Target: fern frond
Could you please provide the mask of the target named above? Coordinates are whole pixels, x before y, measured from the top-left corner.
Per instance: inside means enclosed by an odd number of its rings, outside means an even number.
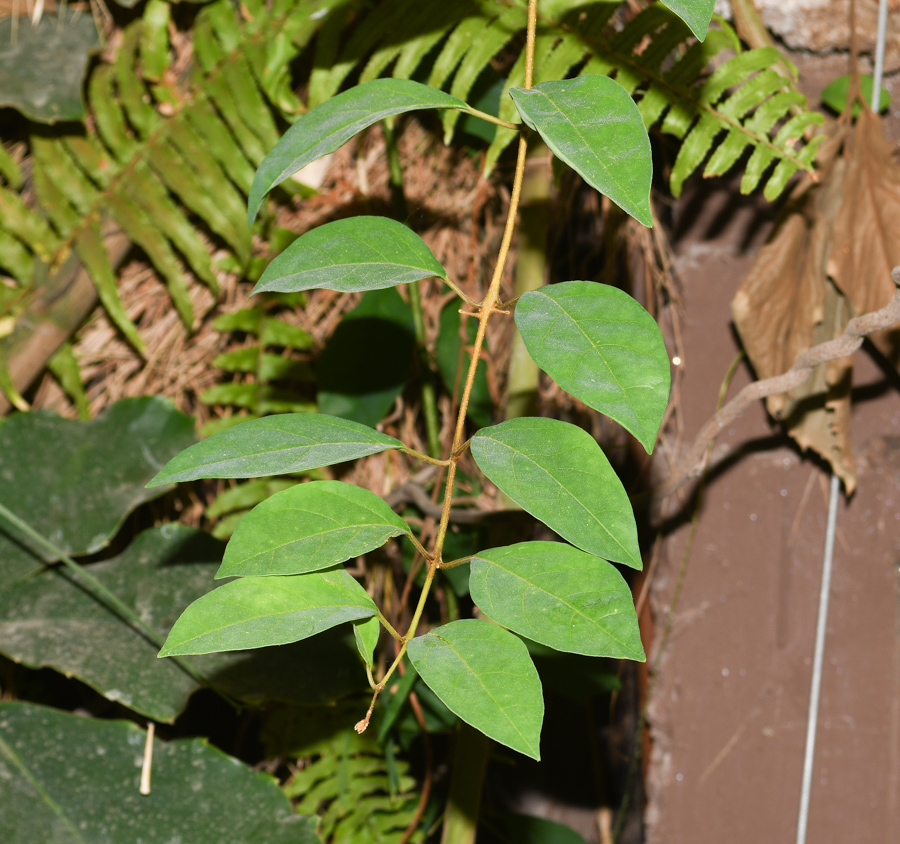
[[[115,269],[100,234],[112,225],[143,250],[167,286],[172,301],[185,325],[192,329],[195,321],[187,280],[189,272],[217,294],[219,286],[202,229],[227,246],[242,267],[250,260],[250,240],[243,211],[255,168],[278,138],[277,105],[300,106],[286,82],[286,69],[301,49],[290,39],[306,44],[321,23],[316,13],[335,5],[336,0],[280,0],[270,9],[257,0],[244,5],[240,16],[228,0],[216,0],[199,12],[194,39],[195,65],[191,78],[176,80],[170,70],[169,3],[149,0],[144,17],[126,28],[114,62],[98,66],[89,79],[87,103],[91,119],[82,131],[42,130],[31,137],[34,210],[23,201],[20,169],[4,149],[0,154],[0,173],[9,185],[0,187],[0,270],[9,273],[22,288],[34,289],[38,265],[52,272],[74,252],[90,271],[99,297],[114,323],[141,353],[146,350],[118,295]],[[10,310],[5,296],[0,316]]]
[[[165,283],[183,321],[190,327],[194,321],[186,280],[189,272],[215,292],[217,286],[207,239],[219,240],[245,268],[252,252],[243,210],[255,169],[279,138],[278,115],[289,120],[306,109],[294,92],[290,63],[304,50],[313,49],[307,104],[311,107],[336,94],[357,72],[363,80],[390,73],[405,78],[417,76],[466,100],[489,68],[509,67],[505,89],[523,84],[526,0],[293,0],[214,0],[199,11],[193,33],[194,66],[188,78],[176,79],[171,66],[170,5],[162,0],[149,0],[143,17],[124,30],[121,49],[112,64],[97,65],[88,82],[89,121],[83,131],[43,130],[32,138],[34,200],[24,201],[22,171],[4,149],[0,154],[0,271],[13,277],[16,290],[0,299],[0,317],[19,312],[38,279],[56,271],[74,252],[91,271],[99,294],[113,321],[139,350],[144,347],[117,294],[114,267],[100,234],[112,225],[143,249]],[[721,20],[699,44],[681,20],[657,3],[627,21],[613,0],[545,0],[540,7],[535,82],[581,73],[610,74],[632,94],[647,125],[682,141],[669,181],[675,194],[694,171],[717,176],[746,159],[740,190],[748,192],[763,184],[767,198],[778,196],[796,170],[811,168],[818,141],[805,139],[820,117],[803,110],[806,101],[774,67],[781,57],[773,49],[743,51],[733,31]],[[490,168],[517,133],[499,127],[485,155]],[[500,118],[518,120],[509,96],[501,96]],[[447,137],[453,133],[459,113],[450,110],[443,118]]]
[[[304,767],[296,772],[284,787],[285,794],[299,801],[296,808],[299,813],[319,813],[321,817],[319,831],[323,841],[345,844],[384,844],[397,840],[412,820],[416,807],[415,781],[408,773],[408,764],[398,760],[388,760],[376,740],[344,731],[321,742],[312,750],[312,757]],[[419,833],[410,840],[421,841],[423,836]]]
[[[741,189],[748,193],[764,182],[766,197],[777,197],[792,172],[810,168],[818,141],[805,142],[803,133],[780,136],[778,125],[803,108],[805,101],[788,79],[773,70],[782,58],[774,49],[744,51],[730,26],[720,20],[701,45],[684,23],[661,4],[653,4],[623,25],[618,22],[620,3],[591,0],[549,0],[540,6],[534,82],[562,78],[574,72],[610,74],[633,96],[647,125],[684,141],[671,174],[671,188],[677,196],[687,177],[704,166],[705,177],[725,173],[750,149]],[[388,72],[407,79],[417,72],[427,56],[434,56],[428,82],[466,101],[481,75],[507,50],[521,42],[526,20],[526,0],[447,0],[438,7],[428,6],[432,16],[423,24],[423,3],[412,0],[396,0],[362,13],[335,6],[318,38],[316,61],[310,87],[311,106],[335,94],[357,66],[364,81]],[[520,49],[508,75],[498,117],[510,121],[519,120],[507,90],[524,84],[524,55]],[[514,130],[498,129],[486,155],[486,169],[491,167],[516,136]],[[460,115],[450,110],[443,116],[446,139],[452,136]],[[821,122],[821,117],[805,112],[804,128]],[[711,65],[728,52],[733,56],[711,73]]]

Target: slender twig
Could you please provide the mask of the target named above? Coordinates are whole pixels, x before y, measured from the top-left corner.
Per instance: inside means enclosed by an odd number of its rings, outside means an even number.
[[[424,462],[434,465],[445,467],[449,465],[450,460],[436,458],[426,454],[417,451],[408,447],[405,447],[399,450],[401,450],[418,460]]]
[[[683,458],[671,473],[669,479],[651,493],[655,496],[668,496],[701,472],[708,443],[725,427],[738,417],[743,410],[758,400],[774,395],[790,392],[808,379],[814,368],[821,364],[847,357],[859,349],[867,335],[890,328],[900,321],[900,289],[898,289],[889,304],[880,310],[851,319],[840,337],[814,346],[799,355],[791,369],[780,375],[751,383],[744,388],[703,426]],[[892,269],[892,280],[900,287],[900,266]]]
[[[502,127],[519,131],[522,127],[522,124],[509,122],[469,106],[464,110],[469,114]],[[531,87],[529,84],[527,87]]]
[[[410,533],[407,536],[415,547],[417,552],[426,560],[431,560],[431,555],[423,546],[415,536],[414,534]]]
[[[399,641],[403,638],[390,623],[379,609],[376,606],[376,616],[382,625],[395,640]]]
[[[441,563],[439,567],[443,570],[449,569],[469,562],[473,559],[474,555],[469,555],[464,557]]]
[[[438,567],[451,516],[452,495],[457,465],[463,453],[464,434],[467,411],[489,319],[495,313],[516,221],[527,152],[527,133],[523,132],[519,139],[518,155],[505,228],[493,276],[487,293],[478,311],[479,323],[459,407],[446,475],[440,522],[423,584],[412,619],[395,658],[376,688],[370,708],[365,718],[355,726],[360,733],[366,728],[377,696],[397,668],[406,651],[407,644],[415,635]],[[529,0],[525,58],[525,89],[532,88],[537,14],[537,0]]]
[[[454,292],[468,304],[474,308],[479,308],[482,304],[472,299],[453,281],[445,276],[441,278]]]
[[[147,726],[147,730],[139,789],[141,795],[149,795],[151,791],[151,778],[153,751],[154,736],[155,732],[155,722],[149,721]]]
[[[409,502],[413,503],[427,516],[440,519],[443,514],[443,506],[431,500],[425,489],[420,484],[410,481],[392,491],[386,500],[393,507]],[[449,522],[461,524],[473,524],[484,520],[489,513],[479,510],[468,510],[457,508],[451,508],[449,516]],[[430,555],[422,553],[427,560]]]

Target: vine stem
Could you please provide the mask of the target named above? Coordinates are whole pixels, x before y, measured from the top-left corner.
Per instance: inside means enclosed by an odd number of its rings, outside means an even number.
[[[519,139],[517,161],[506,222],[497,261],[488,291],[477,311],[478,327],[459,407],[446,475],[441,516],[423,586],[411,621],[395,658],[382,679],[376,686],[371,705],[364,719],[355,726],[360,733],[366,729],[378,695],[403,659],[409,641],[414,637],[437,570],[441,567],[441,555],[451,516],[452,495],[457,465],[464,452],[464,435],[467,410],[483,345],[488,322],[493,313],[501,311],[498,307],[500,288],[508,257],[515,226],[524,174],[528,144],[525,127]],[[524,89],[532,88],[537,16],[537,0],[529,0],[526,41]]]

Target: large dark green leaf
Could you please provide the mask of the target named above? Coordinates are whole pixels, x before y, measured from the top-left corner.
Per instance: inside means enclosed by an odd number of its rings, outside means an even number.
[[[348,419],[365,425],[374,426],[385,417],[402,391],[412,367],[415,345],[412,312],[394,288],[366,292],[356,307],[344,316],[329,340],[319,359],[317,370],[319,407],[323,412]]]
[[[139,793],[146,732],[131,722],[94,720],[22,702],[0,703],[0,840],[8,844],[123,844],[130,841],[157,844],[216,842],[220,844],[317,844],[314,819],[296,815],[274,779],[255,771],[199,739],[180,739],[172,742],[154,741],[149,795]]]
[[[630,590],[620,573],[607,561],[561,543],[553,542],[526,542],[483,551],[473,557],[469,584],[472,599],[492,620],[528,638],[561,651],[585,655],[641,660],[645,658]]]
[[[81,680],[103,695],[159,722],[173,722],[200,684],[173,661],[156,659],[158,648],[73,581],[68,570],[51,568],[0,593],[0,652],[33,668],[48,666]],[[184,526],[169,524],[143,532],[119,557],[89,565],[89,573],[139,615],[163,639],[180,613],[194,600],[209,592],[224,547],[208,535]],[[359,665],[348,629],[338,638],[317,637],[314,650],[305,642],[282,648],[187,659],[191,667],[218,688],[249,701],[278,699],[325,703],[359,687]],[[291,670],[302,661],[304,672]]]
[[[710,21],[715,7],[715,0],[663,0],[664,5],[677,14],[688,26],[697,38],[701,41],[705,39]]]
[[[587,281],[568,281],[523,294],[516,307],[515,320],[530,355],[559,385],[586,404],[616,420],[639,440],[648,452],[652,452],[668,399],[670,384],[669,359],[661,333],[655,321],[631,296],[616,288]]]
[[[168,463],[147,486],[214,477],[243,478],[293,473],[351,460],[394,448],[403,448],[402,442],[358,423],[321,414],[298,413],[273,416],[241,423],[218,433],[184,451]]]
[[[410,80],[398,79],[376,79],[348,90],[323,103],[299,118],[266,157],[256,172],[248,201],[249,221],[252,225],[264,197],[270,190],[310,163],[336,150],[360,131],[385,118],[416,110],[442,108],[466,109],[466,104],[444,92]]]
[[[586,75],[574,79],[541,83],[530,89],[511,88],[510,94],[524,122],[538,132],[556,156],[571,167],[591,185],[644,225],[652,227],[652,215],[649,203],[649,195],[652,177],[652,164],[649,138],[637,106],[624,88],[609,77],[601,75]]]
[[[358,292],[381,289],[432,277],[445,277],[446,273],[421,238],[405,225],[389,218],[360,216],[325,224],[299,237],[282,253],[271,262],[252,292],[295,292],[318,288],[347,292]]]
[[[449,708],[466,722],[495,740],[535,759],[540,759],[539,746],[544,707],[540,680],[523,642],[504,629],[483,620],[471,619],[452,622],[411,640],[408,646],[409,657],[422,679]]]
[[[83,85],[90,56],[101,48],[99,35],[92,16],[81,10],[64,10],[65,20],[60,20],[58,12],[45,13],[35,27],[24,17],[18,18],[16,34],[13,38],[13,17],[0,20],[0,106],[11,106],[32,120],[50,124],[60,121],[81,121],[84,117]]]
[[[376,615],[375,605],[366,592],[344,569],[292,576],[245,577],[226,583],[191,604],[176,622],[160,652],[160,657],[187,654],[202,654],[279,645],[304,639],[343,623]]]
[[[586,844],[585,840],[572,829],[557,822],[538,817],[508,813],[491,813],[481,819],[478,837],[479,844]]]
[[[46,410],[17,414],[0,425],[0,502],[62,551],[77,555],[96,553],[107,545],[125,518],[136,507],[164,491],[145,489],[146,483],[165,462],[195,440],[193,419],[175,410],[169,401],[159,398],[139,398],[120,401],[89,422],[64,419]],[[29,542],[0,520],[0,588],[34,567],[41,552],[27,553]]]
[[[518,418],[479,431],[471,440],[472,454],[479,467],[492,482],[518,504],[571,543],[596,556],[623,563],[639,570],[642,566],[633,511],[623,486],[600,448],[587,432],[571,424],[547,418]]]
[[[389,538],[409,532],[409,527],[378,495],[354,485],[337,481],[320,481],[301,484],[275,494],[261,503],[242,519],[228,545],[218,577],[292,575],[324,569],[382,546]]]

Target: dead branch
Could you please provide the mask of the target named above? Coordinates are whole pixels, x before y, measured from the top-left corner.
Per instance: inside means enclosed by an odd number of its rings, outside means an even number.
[[[664,483],[653,492],[655,496],[664,497],[672,494],[686,482],[699,475],[705,462],[708,445],[721,430],[732,422],[750,404],[773,395],[789,392],[803,383],[818,365],[851,356],[861,345],[867,335],[890,328],[900,322],[900,265],[892,270],[891,277],[898,288],[889,304],[882,309],[851,319],[840,337],[817,345],[801,353],[790,370],[782,374],[747,385],[703,426],[685,455]]]

